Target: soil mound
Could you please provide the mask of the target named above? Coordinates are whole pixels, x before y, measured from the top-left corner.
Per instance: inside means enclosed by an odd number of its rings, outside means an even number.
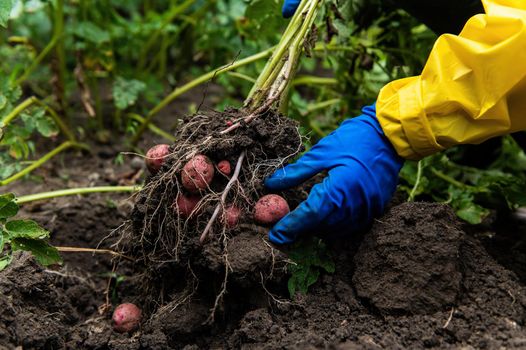
[[[96,304],[92,287],[79,277],[65,277],[59,272],[44,269],[27,253],[16,253],[11,265],[1,272],[0,283],[0,348],[14,348],[21,345],[24,349],[60,349],[65,348],[65,337],[71,327],[81,320],[83,316],[94,312]]]
[[[140,330],[132,334],[117,334],[111,330],[111,313],[101,316],[96,307],[104,303],[103,291],[92,288],[90,276],[74,277],[65,270],[43,269],[26,254],[17,254],[11,266],[0,273],[0,347],[9,349],[22,346],[26,349],[200,349],[215,348],[244,349],[337,349],[476,348],[485,349],[526,347],[526,289],[513,273],[495,261],[477,238],[463,233],[451,210],[445,206],[423,203],[406,203],[393,208],[375,223],[371,231],[364,235],[363,239],[339,243],[333,247],[336,272],[331,275],[323,275],[307,294],[291,300],[287,297],[285,273],[275,279],[262,279],[256,267],[260,261],[272,262],[272,251],[264,252],[266,246],[250,229],[240,232],[232,238],[229,249],[242,250],[237,257],[232,253],[231,263],[237,267],[244,259],[251,262],[237,268],[240,277],[232,279],[214,323],[207,323],[216,290],[194,289],[196,293],[188,294],[186,289],[173,290],[168,300],[145,319]],[[222,274],[209,269],[197,279],[166,270],[180,282],[220,288]],[[386,299],[380,291],[367,287],[370,276],[376,276],[385,289],[395,289],[396,295],[391,294],[398,306],[381,309],[378,305]],[[446,288],[438,288],[433,281],[424,284],[424,267],[440,280],[448,270],[459,280],[459,287],[444,280]],[[130,283],[119,289],[119,299],[136,301],[136,284]],[[384,278],[379,268],[383,263],[386,274],[397,274],[398,278]],[[403,303],[414,297],[416,306],[408,307]],[[454,268],[444,270],[445,261],[450,261]],[[398,270],[384,262],[391,258]],[[412,283],[422,283],[417,294]],[[96,259],[88,254],[86,262]],[[436,236],[425,236],[434,231]]]
[[[464,236],[453,213],[447,206],[439,204],[422,205],[409,203],[394,208],[377,223],[365,238],[354,259],[356,268],[353,278],[353,283],[359,297],[365,299],[382,313],[398,313],[402,312],[419,313],[430,313],[454,304],[461,290],[462,277],[460,259],[460,249]]]

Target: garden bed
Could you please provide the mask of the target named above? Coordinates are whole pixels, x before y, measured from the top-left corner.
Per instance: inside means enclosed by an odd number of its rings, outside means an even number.
[[[293,301],[288,298],[285,278],[275,279],[268,285],[263,283],[256,269],[249,271],[250,259],[258,254],[270,257],[273,249],[252,249],[263,242],[260,232],[246,230],[240,234],[237,250],[243,262],[233,267],[242,269],[247,278],[233,280],[213,324],[206,323],[210,313],[209,299],[193,296],[176,308],[161,307],[146,316],[140,330],[131,334],[117,334],[111,330],[111,310],[101,313],[109,280],[109,297],[114,306],[124,300],[142,304],[141,283],[130,263],[121,262],[115,271],[110,257],[103,254],[79,253],[63,253],[65,262],[61,268],[42,268],[27,254],[18,254],[12,265],[0,274],[0,345],[7,349],[21,346],[25,349],[112,349],[289,348],[444,348],[470,346],[477,348],[525,348],[526,334],[523,328],[526,315],[526,294],[524,270],[521,263],[526,256],[523,243],[525,230],[517,223],[500,224],[496,230],[490,226],[464,227],[447,206],[428,203],[403,203],[394,206],[365,234],[332,246],[336,268],[335,274],[324,274],[306,295],[298,295]],[[133,204],[127,195],[100,195],[81,198],[67,197],[25,206],[23,215],[30,216],[52,231],[53,245],[110,248],[116,238],[102,239],[129,217]],[[104,159],[104,154],[116,151],[104,149],[87,161],[72,154],[66,155],[62,163],[57,162],[52,166],[67,173],[66,164],[80,164],[68,179],[86,186],[89,178],[98,184],[113,183],[130,168],[117,169],[114,174],[103,174],[111,158]],[[35,186],[27,181],[23,186]]]

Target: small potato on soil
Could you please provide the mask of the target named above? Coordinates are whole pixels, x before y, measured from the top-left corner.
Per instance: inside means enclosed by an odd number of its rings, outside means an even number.
[[[254,217],[255,221],[261,224],[270,225],[275,223],[279,221],[284,216],[289,213],[290,209],[288,204],[284,198],[278,195],[274,194],[270,194],[264,196],[259,199],[255,206],[254,211]]]
[[[231,173],[231,165],[229,161],[227,160],[221,160],[217,165],[218,171],[224,175],[229,176]]]
[[[201,199],[201,197],[194,195],[186,195],[179,193],[173,206],[179,215],[183,218],[187,218],[191,216],[195,209]]]
[[[203,155],[196,155],[184,166],[181,175],[181,180],[184,188],[190,192],[194,193],[207,188],[212,181],[214,174],[214,167],[211,161],[207,156]]]
[[[163,164],[167,155],[170,153],[169,149],[169,145],[165,144],[161,144],[154,146],[147,151],[145,161],[147,167],[151,174],[155,174],[159,171]]]
[[[242,212],[237,206],[232,205],[227,207],[226,207],[224,212],[223,215],[223,219],[226,226],[231,228],[236,226],[241,216]]]
[[[121,333],[130,332],[137,330],[139,326],[141,318],[141,311],[135,304],[129,303],[123,303],[118,306],[115,310],[112,317],[113,323],[113,329],[117,332]]]

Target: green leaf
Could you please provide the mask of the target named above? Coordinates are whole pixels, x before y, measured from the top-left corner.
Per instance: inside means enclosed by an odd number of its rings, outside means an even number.
[[[335,270],[335,265],[333,260],[329,254],[328,250],[325,244],[319,238],[310,237],[297,242],[289,253],[289,257],[294,263],[289,266],[289,271],[291,275],[288,282],[288,288],[290,296],[293,297],[298,292],[305,294],[308,292],[309,287],[317,281],[322,271],[332,274]]]
[[[54,121],[50,118],[46,116],[37,120],[37,124],[36,127],[38,131],[42,136],[47,137],[52,137],[57,135],[58,133],[58,129]]]
[[[238,29],[252,37],[257,38],[258,41],[274,41],[277,34],[282,32],[282,28],[285,22],[282,17],[278,15],[281,11],[279,1],[273,0],[253,0],[247,7],[245,11],[245,18],[241,21],[238,22]]]
[[[46,242],[42,240],[38,240],[26,238],[15,238],[11,243],[13,251],[18,251],[22,250],[31,252],[36,259],[39,263],[45,266],[62,262],[62,259],[57,249]]]
[[[12,261],[12,255],[11,254],[4,256],[0,257],[0,271],[4,270]]]
[[[40,226],[39,224],[32,220],[13,220],[6,223],[5,228],[8,234],[11,239],[19,238],[38,239],[44,239],[49,238],[49,232]]]
[[[12,9],[15,3],[15,0],[1,0],[0,3],[0,26],[4,27],[5,28],[7,26],[7,22]]]
[[[6,97],[1,93],[0,94],[0,110],[1,110],[6,107],[8,101]]]
[[[460,218],[471,224],[478,224],[482,222],[483,218],[489,214],[488,210],[474,203],[471,203],[455,211],[458,216]]]
[[[15,195],[11,193],[7,193],[9,194],[0,195],[0,219],[4,219],[9,218],[14,216],[18,213],[19,207],[15,200]]]
[[[110,41],[110,36],[108,32],[102,29],[93,23],[91,22],[81,22],[76,24],[74,30],[73,28],[73,33],[77,36],[85,40],[93,43],[97,45],[101,45],[102,44]]]
[[[450,203],[457,215],[459,217],[467,222],[471,224],[478,224],[482,222],[483,218],[489,214],[489,210],[482,207],[474,202],[474,194],[466,190],[456,188],[451,186],[449,190],[450,196]]]
[[[130,106],[134,105],[137,100],[140,93],[146,88],[146,84],[143,82],[135,79],[127,80],[121,77],[117,77],[113,85],[112,93],[113,95],[115,105],[118,109],[123,110]]]
[[[3,238],[7,235],[2,229],[0,232],[0,254],[2,253],[4,248],[5,242],[5,238]]]

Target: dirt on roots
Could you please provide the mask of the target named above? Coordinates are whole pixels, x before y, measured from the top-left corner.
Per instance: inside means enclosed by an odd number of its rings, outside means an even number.
[[[176,136],[177,142],[170,147],[170,153],[159,172],[148,179],[143,189],[138,195],[137,202],[130,221],[125,227],[116,247],[125,255],[133,258],[136,263],[135,268],[142,277],[141,291],[144,298],[143,303],[146,314],[186,308],[194,300],[198,299],[208,312],[198,312],[199,315],[208,313],[206,320],[196,319],[196,323],[213,322],[217,312],[228,315],[229,303],[224,300],[227,290],[238,291],[229,295],[243,301],[246,294],[244,290],[269,279],[279,283],[284,277],[285,257],[265,240],[268,227],[256,225],[253,218],[253,208],[258,199],[267,193],[263,185],[263,179],[298,155],[303,150],[303,141],[298,129],[297,123],[271,110],[260,115],[249,124],[242,122],[247,113],[242,110],[229,109],[224,112],[199,113],[184,120]],[[215,176],[206,190],[199,191],[200,201],[190,217],[183,217],[176,208],[178,195],[193,195],[185,190],[181,177],[185,164],[196,155],[205,155],[216,167]],[[234,206],[242,210],[238,224],[230,228],[223,216],[223,208]],[[281,193],[293,207],[307,196],[304,190],[295,190]],[[217,163],[226,159],[234,170],[231,175],[223,175],[217,169]],[[220,133],[229,126],[241,121],[241,126],[231,133]],[[208,226],[212,228],[204,242],[199,239]],[[222,194],[228,183],[232,185],[227,195]],[[214,222],[210,221],[217,209],[219,214]]]

